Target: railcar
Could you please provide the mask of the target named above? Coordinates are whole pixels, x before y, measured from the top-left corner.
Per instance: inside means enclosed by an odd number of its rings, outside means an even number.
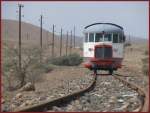
[[[108,70],[110,75],[111,74],[112,74],[114,70],[116,70],[122,66],[122,62],[124,55],[124,47],[125,37],[123,27],[120,26],[116,24],[110,23],[95,23],[85,27],[83,32],[85,36],[83,46],[83,56],[86,60],[84,64],[85,67],[91,70],[93,70],[97,75],[97,70]]]

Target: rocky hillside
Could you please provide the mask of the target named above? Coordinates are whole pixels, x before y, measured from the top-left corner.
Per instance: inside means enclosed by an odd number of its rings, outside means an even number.
[[[29,23],[23,22],[22,23],[22,41],[23,43],[27,43],[27,45],[31,44],[32,45],[34,44],[39,45],[40,43],[40,27],[38,26],[33,25]],[[2,20],[2,38],[3,40],[7,40],[15,42],[18,42],[18,23],[19,25],[18,21],[14,20]],[[43,45],[47,45],[52,43],[52,33],[44,29],[43,30]],[[82,46],[82,38],[80,37],[76,37],[76,45],[78,46]],[[55,39],[56,47],[58,47],[60,42],[59,41],[59,37],[61,36],[55,35]],[[65,47],[66,38],[65,34],[64,36],[63,34],[63,44]],[[69,40],[68,42],[70,42]],[[69,39],[70,41],[70,38]]]

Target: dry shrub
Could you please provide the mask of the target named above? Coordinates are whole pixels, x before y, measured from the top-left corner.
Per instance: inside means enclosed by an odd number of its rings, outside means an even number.
[[[131,46],[131,43],[130,42],[126,42],[124,46],[126,47]]]
[[[146,55],[150,54],[149,53],[149,51],[147,50],[143,53]]]
[[[6,47],[4,51],[5,51],[3,58],[4,59],[3,66],[3,74],[6,79],[7,80],[9,84],[7,86],[9,90],[13,89],[17,89],[21,87],[27,83],[28,82],[32,82],[33,84],[37,81],[41,79],[41,75],[45,72],[52,70],[52,67],[48,64],[41,64],[44,62],[40,62],[40,53],[42,57],[42,50],[39,50],[41,49],[34,47],[36,48],[22,48],[22,65],[21,70],[19,70],[18,59],[18,49],[14,48],[12,48]],[[14,82],[13,83],[9,83],[10,82]],[[11,69],[11,73],[10,71]]]
[[[83,60],[82,56],[81,58],[80,55],[79,55],[75,53],[67,56],[65,56],[59,57],[51,59],[49,62],[55,65],[66,66],[75,66],[80,65]]]
[[[147,50],[143,53],[147,56],[146,57],[142,59],[143,64],[142,69],[143,74],[148,76],[149,74],[149,63],[148,50]]]

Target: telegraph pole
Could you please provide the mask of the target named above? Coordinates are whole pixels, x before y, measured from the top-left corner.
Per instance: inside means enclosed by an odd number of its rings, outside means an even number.
[[[67,34],[66,43],[66,55],[67,57],[67,53],[68,43],[68,32],[67,30]]]
[[[72,45],[72,29],[70,33],[71,33],[70,47],[70,53],[71,55]]]
[[[53,34],[52,39],[52,57],[54,57],[54,28],[55,30],[54,26],[55,27],[53,23],[53,31],[51,32],[53,32],[52,36]]]
[[[29,33],[27,33],[27,40],[29,40]]]
[[[48,30],[46,33],[47,43],[47,48],[49,45],[48,34]]]
[[[40,19],[40,49],[41,47],[40,54],[40,64],[42,60],[42,18],[43,18],[41,14]]]
[[[131,43],[130,34],[129,36],[129,43]]]
[[[74,49],[75,47],[75,25],[74,27]]]
[[[21,75],[22,70],[21,57],[21,8],[24,6],[20,4],[19,5],[19,70]]]
[[[41,51],[42,49],[42,20],[43,16],[41,14],[40,24],[41,28],[40,26],[40,41]]]
[[[60,42],[60,55],[61,57],[62,49],[62,29],[61,27],[61,31]]]

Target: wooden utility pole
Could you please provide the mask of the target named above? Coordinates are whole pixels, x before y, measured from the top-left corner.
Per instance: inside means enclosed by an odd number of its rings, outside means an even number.
[[[62,49],[62,29],[61,27],[61,31],[60,40],[60,55],[61,57]]]
[[[54,31],[55,27],[54,29],[55,26],[53,24],[53,31],[51,32],[53,32],[52,36],[53,34],[52,39],[52,57],[54,57]]]
[[[70,34],[71,32],[71,36],[70,39],[71,37],[70,42],[70,53],[71,55],[72,47],[72,29],[71,31]]]
[[[74,49],[75,47],[75,25],[74,27]]]
[[[49,45],[48,34],[48,30],[46,33],[47,43],[47,48]]]
[[[42,20],[43,16],[41,14],[40,19],[40,46],[41,50],[40,55],[40,64],[42,61]]]
[[[21,57],[21,8],[24,6],[20,4],[19,5],[19,70],[21,75],[22,70]]]
[[[43,16],[41,14],[40,25],[40,41],[41,51],[42,49],[42,20]]]
[[[66,55],[67,57],[67,53],[68,43],[68,32],[67,30],[67,34],[66,43]]]
[[[129,36],[129,43],[131,43],[130,34]]]
[[[27,40],[29,40],[29,33],[27,33]]]

